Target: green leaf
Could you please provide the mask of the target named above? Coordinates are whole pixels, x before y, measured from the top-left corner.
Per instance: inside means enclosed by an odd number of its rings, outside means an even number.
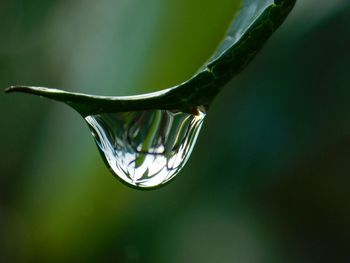
[[[7,93],[14,92],[23,92],[41,96],[65,103],[73,108],[83,116],[93,115],[103,113],[156,109],[179,110],[186,112],[196,112],[196,108],[202,106],[208,106],[229,80],[239,73],[251,60],[263,46],[270,36],[281,24],[294,6],[296,0],[244,0],[240,10],[231,25],[226,36],[216,50],[211,58],[199,70],[192,78],[174,87],[159,91],[142,95],[121,97],[99,96],[67,92],[62,90],[38,87],[18,86],[13,86],[5,90]]]

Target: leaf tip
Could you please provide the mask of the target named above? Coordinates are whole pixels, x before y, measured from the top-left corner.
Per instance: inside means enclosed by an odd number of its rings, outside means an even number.
[[[18,92],[24,92],[29,89],[28,88],[27,86],[11,86],[7,88],[6,87],[4,91],[5,93]]]
[[[13,92],[14,86],[11,86],[4,89],[5,94],[6,93],[8,93]]]

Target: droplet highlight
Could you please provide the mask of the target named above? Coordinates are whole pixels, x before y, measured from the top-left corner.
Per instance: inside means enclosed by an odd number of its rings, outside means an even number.
[[[198,108],[196,114],[191,114],[178,111],[160,110],[155,110],[109,113],[88,116],[85,118],[91,130],[97,145],[103,158],[110,169],[116,176],[124,182],[135,187],[142,188],[150,188],[160,186],[168,182],[176,176],[187,161],[190,155],[199,133],[205,115],[206,114]]]

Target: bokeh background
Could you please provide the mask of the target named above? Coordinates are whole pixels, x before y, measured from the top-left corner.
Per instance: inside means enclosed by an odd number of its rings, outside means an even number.
[[[174,181],[161,189],[152,191],[137,191],[122,184],[111,175],[104,165],[83,119],[65,105],[22,94],[7,95],[0,93],[1,126],[0,139],[0,262],[258,262],[350,262],[350,4],[348,0],[319,1],[315,0],[299,0],[293,13],[244,72],[233,80],[217,98],[209,111],[197,144],[187,165]],[[233,0],[148,0],[80,0],[76,1],[40,0],[1,0],[0,5],[0,87],[21,84],[61,88],[72,91],[109,95],[128,95],[163,89],[189,78],[210,54],[224,32],[232,14]]]

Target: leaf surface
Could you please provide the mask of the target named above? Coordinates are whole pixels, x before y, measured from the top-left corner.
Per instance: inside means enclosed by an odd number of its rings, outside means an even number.
[[[281,25],[295,4],[295,0],[243,0],[240,9],[231,24],[226,35],[213,54],[192,78],[180,84],[170,88],[156,92],[133,96],[99,96],[77,93],[67,92],[62,90],[39,87],[19,86],[12,86],[5,90],[7,92],[21,92],[33,94],[63,102],[76,110],[83,116],[105,113],[114,112],[156,109],[176,110],[180,110],[184,112],[195,112],[197,107],[209,105],[227,82],[240,72],[251,60],[255,56],[275,30]]]

